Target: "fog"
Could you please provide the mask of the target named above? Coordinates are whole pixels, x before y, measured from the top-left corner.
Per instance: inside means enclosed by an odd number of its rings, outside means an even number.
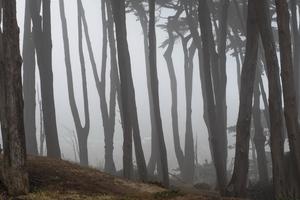
[[[74,124],[69,105],[64,57],[62,34],[58,0],[51,1],[52,23],[53,63],[54,89],[57,123],[59,135],[59,140],[64,159],[70,160],[74,160],[74,153],[71,141],[72,133],[75,129]],[[136,94],[136,98],[142,141],[146,159],[148,161],[151,150],[151,129],[146,78],[145,58],[143,48],[143,36],[140,24],[136,16],[131,13],[127,13],[127,25],[129,49],[131,58],[133,78]],[[84,52],[86,64],[89,103],[91,126],[88,139],[89,161],[90,165],[100,167],[104,167],[104,136],[100,108],[99,100],[85,42],[84,43]],[[162,120],[168,156],[169,168],[174,169],[178,167],[174,151],[171,116],[171,102],[170,81],[165,61],[163,57],[164,49],[158,48],[167,37],[167,33],[159,28],[157,28],[157,42],[158,50],[157,55],[158,67],[159,89]],[[210,161],[211,157],[208,140],[207,128],[203,119],[203,105],[201,87],[198,63],[198,59],[196,55],[194,59],[195,64],[193,76],[192,119],[193,126],[194,140],[198,145],[198,160],[202,163],[206,160]],[[66,15],[69,29],[70,50],[71,56],[76,102],[81,115],[82,124],[84,120],[81,74],[78,53],[77,16],[77,7],[76,0],[65,0]],[[98,70],[100,71],[101,65],[102,40],[101,9],[101,4],[99,0],[88,0],[82,2],[84,7]],[[178,110],[179,130],[182,147],[184,149],[185,117],[185,96],[183,58],[183,54],[180,41],[177,41],[173,53],[173,58],[178,84]],[[236,74],[236,64],[232,57],[227,56],[227,86],[228,126],[235,125],[237,118],[239,101]],[[114,140],[114,159],[118,169],[122,168],[122,155],[123,137],[120,119],[120,114],[117,110],[116,124],[116,128]],[[17,1],[17,7],[18,21],[20,29],[20,39],[22,48],[24,12],[24,7],[25,1]],[[158,25],[166,22],[166,18],[172,14],[170,10],[164,9],[159,13],[161,17],[157,23]],[[39,111],[37,106],[37,131],[39,134]],[[233,155],[233,150],[229,150],[229,154],[228,163],[230,163]],[[234,137],[229,137],[229,145],[234,143]],[[36,73],[36,80],[39,80],[38,67]],[[111,70],[108,63],[108,67],[107,74]],[[39,88],[39,82],[36,82],[37,88]],[[107,93],[109,93],[109,86],[107,86]]]

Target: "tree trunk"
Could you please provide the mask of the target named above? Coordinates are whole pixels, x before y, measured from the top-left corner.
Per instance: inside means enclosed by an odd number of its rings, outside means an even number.
[[[204,71],[205,86],[207,98],[208,119],[211,133],[211,141],[213,158],[216,170],[218,188],[222,194],[224,194],[227,181],[226,161],[227,159],[227,142],[226,129],[224,130],[223,128],[226,123],[225,118],[226,113],[223,102],[221,102],[225,99],[219,99],[224,95],[220,83],[224,81],[221,77],[220,79],[221,74],[218,74],[218,70],[225,70],[219,68],[218,59],[215,49],[213,36],[210,15],[208,5],[206,0],[204,1],[199,1],[198,12],[199,20],[200,24],[203,47],[206,51],[203,51],[204,66],[203,73]]]
[[[258,68],[256,72],[256,78],[254,88],[254,95],[253,116],[254,126],[255,130],[254,141],[257,154],[257,162],[259,178],[259,182],[265,185],[270,181],[267,180],[269,180],[267,164],[265,149],[265,146],[266,138],[264,135],[262,124],[261,116],[260,101],[259,80],[261,75],[260,68]]]
[[[85,64],[83,52],[82,41],[82,21],[83,9],[80,0],[77,1],[78,11],[78,18],[79,52],[80,58],[83,89],[84,106],[85,120],[85,125],[82,127],[79,112],[76,103],[75,99],[73,81],[72,72],[72,68],[70,54],[69,42],[68,33],[67,23],[65,15],[65,11],[64,4],[63,0],[60,0],[60,11],[64,44],[65,60],[67,79],[68,90],[69,98],[69,102],[71,109],[72,114],[75,125],[78,140],[79,144],[79,156],[81,165],[88,166],[88,156],[87,141],[89,130],[90,124],[88,102],[87,85],[85,68]]]
[[[227,63],[226,53],[227,47],[226,49],[228,26],[228,9],[230,4],[229,0],[223,0],[220,6],[221,14],[220,12],[219,27],[219,41],[217,46],[218,50],[219,72],[219,91],[216,95],[217,117],[219,117],[218,121],[220,122],[220,137],[218,138],[220,141],[220,146],[222,154],[221,154],[223,161],[223,170],[225,174],[223,175],[227,185],[227,159],[228,155],[227,150],[228,152],[227,129],[227,114],[226,91],[227,80],[226,69],[226,61]]]
[[[135,97],[135,93],[132,76],[131,70],[131,66],[130,62],[129,63],[128,74],[129,80],[128,78],[129,94],[130,92],[129,97],[128,104],[130,112],[130,116],[131,120],[130,120],[133,133],[133,138],[135,150],[136,160],[139,176],[142,181],[147,181],[148,177],[147,172],[147,167],[141,142],[140,131],[139,126],[137,109]],[[121,105],[120,109],[121,113],[123,112],[123,108]],[[114,32],[111,30],[109,35],[110,35]],[[129,57],[128,55],[129,62],[130,61],[130,56]],[[124,120],[124,114],[122,119]],[[128,54],[129,55],[129,51]]]
[[[236,144],[235,157],[234,168],[232,178],[227,188],[227,195],[237,197],[242,197],[246,196],[246,190],[248,173],[249,161],[249,144],[251,123],[252,101],[254,85],[258,51],[258,29],[256,21],[254,1],[250,0],[248,2],[247,36],[246,49],[245,57],[242,69],[241,80],[240,101],[238,119],[236,127]]]
[[[187,20],[189,28],[190,31],[194,42],[197,48],[199,64],[200,79],[201,83],[201,87],[203,103],[203,109],[204,113],[203,114],[203,118],[205,122],[207,128],[209,140],[209,146],[212,159],[213,160],[214,160],[212,143],[211,139],[212,135],[211,130],[209,123],[208,110],[208,101],[206,89],[205,77],[204,70],[203,53],[203,49],[201,40],[200,35],[198,31],[198,24],[192,12],[192,6],[191,2],[184,4],[185,10],[185,12],[187,16]]]
[[[299,127],[298,118],[297,102],[294,78],[294,73],[292,57],[291,40],[291,35],[289,25],[289,14],[288,5],[286,0],[276,0],[277,20],[279,32],[280,55],[281,59],[281,74],[283,90],[284,104],[284,112],[287,130],[290,150],[292,159],[297,168],[297,172],[296,176],[300,179],[300,131]],[[300,184],[295,188],[299,188],[299,194],[300,192]]]
[[[179,135],[178,120],[178,100],[177,95],[178,97],[177,90],[177,81],[173,63],[172,56],[173,51],[175,42],[172,25],[171,26],[172,20],[171,22],[169,18],[168,24],[168,28],[167,29],[169,37],[169,43],[167,48],[164,54],[164,57],[166,61],[169,74],[170,77],[171,95],[172,102],[171,107],[172,124],[173,132],[173,136],[175,152],[180,171],[183,172],[184,170],[184,155],[182,150],[181,147]]]
[[[41,99],[40,98],[39,91],[38,94],[38,100],[40,121],[40,146],[39,150],[40,148],[39,154],[40,156],[44,156],[44,150],[45,136],[44,127],[43,118],[42,103]]]
[[[1,39],[0,52],[2,56],[0,70],[0,74],[3,74],[2,86],[4,98],[4,109],[1,113],[5,115],[0,118],[5,120],[1,120],[1,124],[4,128],[6,136],[4,139],[3,143],[5,143],[4,147],[3,168],[2,175],[4,179],[3,181],[10,195],[17,195],[29,193],[29,184],[28,175],[26,169],[26,158],[25,135],[23,116],[23,107],[22,86],[21,69],[22,61],[19,48],[19,30],[16,19],[16,1],[12,0],[3,0],[3,38],[1,32]]]
[[[178,33],[180,35],[182,43],[184,55],[184,63],[185,79],[186,101],[186,121],[185,144],[185,148],[183,168],[182,174],[183,178],[183,180],[189,183],[193,183],[194,178],[195,162],[194,147],[194,143],[192,125],[192,100],[193,78],[193,59],[195,52],[196,48],[193,42],[188,50],[187,44],[188,46],[189,37],[184,37],[182,34]]]
[[[116,44],[114,32],[114,24],[112,10],[110,1],[106,1],[107,12],[108,18],[107,20],[108,24],[108,36],[110,51],[110,56],[111,70],[110,75],[111,83],[110,97],[109,116],[109,125],[107,137],[107,144],[106,148],[107,156],[106,158],[107,162],[106,168],[107,168],[112,171],[115,171],[115,165],[113,159],[113,141],[115,128],[116,102],[116,98],[117,98],[121,115],[121,118],[122,116],[122,110],[120,94],[120,82],[118,72],[117,63],[117,59]],[[105,80],[104,75],[102,75],[102,80]],[[123,123],[123,119],[122,117],[121,120]],[[104,71],[101,72],[104,74]]]
[[[150,114],[151,130],[151,152],[150,159],[148,165],[148,172],[150,175],[154,175],[155,165],[158,169],[158,164],[159,154],[157,140],[156,132],[155,117],[154,113],[151,86],[150,68],[149,57],[149,53],[148,32],[148,19],[147,14],[142,4],[136,1],[133,1],[132,4],[133,7],[136,11],[139,18],[143,33],[144,45],[145,62],[146,68],[147,86],[149,105]],[[159,168],[159,175],[161,170]]]
[[[142,180],[147,180],[147,170],[140,137],[137,114],[135,98],[135,94],[132,77],[131,68],[130,58],[127,39],[126,23],[125,8],[125,0],[113,0],[112,2],[113,14],[116,30],[117,47],[118,55],[119,67],[119,71],[121,83],[122,112],[123,126],[124,139],[123,150],[123,173],[125,178],[131,178],[132,174],[132,130],[134,134],[135,151],[137,158],[137,163],[140,176]]]
[[[188,50],[188,56],[187,60],[188,64],[188,70],[186,67],[185,70],[186,94],[186,109],[187,113],[186,118],[186,125],[185,146],[185,163],[184,161],[185,169],[184,178],[187,182],[192,183],[193,183],[194,179],[195,165],[195,159],[194,142],[194,138],[192,124],[192,102],[193,80],[193,67],[194,69],[193,60],[195,54],[196,48],[196,47],[194,43],[192,43]]]
[[[156,129],[157,133],[158,145],[160,152],[160,156],[163,179],[163,185],[168,188],[169,184],[168,164],[166,148],[164,138],[162,123],[160,111],[159,96],[159,85],[157,71],[156,43],[155,20],[155,0],[149,0],[149,36],[149,56],[150,66],[151,86],[153,98],[153,105],[156,123]]]
[[[277,59],[276,50],[271,24],[269,9],[269,3],[265,0],[255,0],[255,6],[257,18],[257,22],[259,27],[259,31],[261,36],[264,49],[267,66],[267,73],[269,85],[269,106],[270,118],[271,146],[272,157],[273,171],[273,180],[275,197],[276,199],[285,198],[285,194],[284,187],[286,185],[285,181],[284,164],[284,160],[283,156],[284,150],[284,144],[283,135],[284,131],[283,120],[280,79],[279,74],[279,67]]]
[[[52,52],[51,29],[51,21],[50,0],[42,0],[42,10],[43,16],[40,16],[41,1],[37,1],[31,0],[31,6],[30,4],[31,11],[31,15],[33,26],[33,35],[37,56],[37,60],[39,69],[41,86],[41,92],[43,108],[43,115],[45,131],[46,138],[47,154],[50,157],[60,158],[61,154],[58,137],[56,118],[55,104],[54,99],[53,79],[52,64]]]
[[[300,111],[300,67],[300,59],[298,55],[300,51],[300,38],[299,40],[300,35],[298,26],[297,9],[297,5],[296,0],[292,0],[290,1],[291,21],[291,25],[293,36],[293,55],[294,75],[295,89],[296,93],[296,97],[298,108],[298,115]]]
[[[36,119],[35,110],[36,106],[35,81],[35,51],[31,28],[32,22],[31,24],[30,4],[30,0],[26,0],[25,11],[24,27],[23,50],[23,73],[24,107],[24,123],[25,127],[26,145],[27,153],[29,154],[38,155],[38,150],[36,134]]]

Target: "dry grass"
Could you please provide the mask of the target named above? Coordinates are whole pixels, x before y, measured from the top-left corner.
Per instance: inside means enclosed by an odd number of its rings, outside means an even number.
[[[167,190],[156,185],[130,181],[115,177],[91,168],[84,167],[65,161],[41,157],[29,157],[28,164],[28,168],[30,180],[31,191],[29,195],[12,198],[6,197],[4,189],[0,187],[0,193],[2,190],[2,197],[0,194],[0,199],[41,200],[77,200],[81,199],[92,200],[197,200],[222,200],[216,193],[206,192],[204,191],[196,193],[173,191]]]

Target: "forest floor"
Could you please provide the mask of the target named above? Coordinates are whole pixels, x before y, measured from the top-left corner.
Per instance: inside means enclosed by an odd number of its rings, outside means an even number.
[[[231,198],[221,198],[216,192],[196,189],[191,187],[184,187],[179,190],[168,190],[157,185],[156,184],[135,182],[112,176],[95,169],[80,166],[71,162],[41,157],[28,157],[28,168],[30,180],[30,188],[31,192],[28,195],[11,198],[7,196],[3,187],[0,187],[0,199],[37,200],[48,200],[52,199],[61,200],[77,200],[81,199],[94,200],[234,200]]]

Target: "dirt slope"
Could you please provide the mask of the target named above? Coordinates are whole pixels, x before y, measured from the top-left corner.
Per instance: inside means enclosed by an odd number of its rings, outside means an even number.
[[[30,178],[31,192],[29,195],[12,198],[6,196],[4,188],[1,189],[0,199],[17,199],[40,200],[48,200],[52,199],[65,200],[89,199],[87,200],[161,200],[165,199],[176,200],[222,200],[219,196],[204,192],[199,192],[191,194],[185,194],[184,192],[170,191],[153,184],[146,184],[137,182],[129,181],[106,174],[95,169],[87,168],[65,161],[41,157],[29,157],[28,164],[28,169]]]

